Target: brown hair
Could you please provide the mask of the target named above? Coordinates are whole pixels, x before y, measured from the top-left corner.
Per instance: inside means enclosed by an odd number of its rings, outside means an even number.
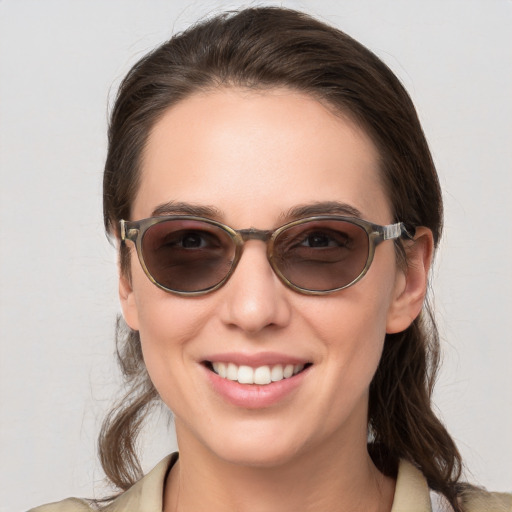
[[[437,246],[442,230],[442,199],[435,167],[412,101],[395,75],[372,52],[344,33],[302,13],[282,8],[265,7],[248,9],[208,19],[176,36],[140,60],[131,70],[121,84],[111,116],[108,153],[104,176],[104,220],[108,233],[117,233],[119,219],[130,219],[130,210],[137,192],[141,157],[150,130],[168,108],[196,91],[227,85],[255,88],[286,87],[309,94],[356,120],[372,138],[379,151],[382,175],[395,220],[411,225],[431,228]],[[369,451],[379,469],[393,476],[400,458],[410,460],[424,473],[431,488],[442,492],[457,510],[458,481],[461,473],[461,459],[454,442],[432,410],[431,397],[439,356],[439,339],[430,308],[427,302],[420,316],[402,333],[387,335],[381,360],[370,389],[369,414]],[[104,423],[99,442],[101,461],[108,478],[121,489],[127,489],[142,474],[135,450],[136,437],[148,408],[158,399],[143,363],[138,333],[125,328],[118,328],[117,344],[119,360],[128,384],[128,393],[111,412]],[[121,271],[128,273],[129,255],[126,247],[120,246]]]

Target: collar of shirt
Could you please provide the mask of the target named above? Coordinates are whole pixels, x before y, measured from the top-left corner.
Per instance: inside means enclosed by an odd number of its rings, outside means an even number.
[[[163,505],[163,491],[166,477],[170,469],[178,458],[178,453],[173,453],[164,459],[149,473],[127,491],[114,500],[105,510],[105,512],[125,512],[137,510],[139,512],[161,512]],[[395,494],[391,512],[432,512],[429,488],[425,478],[421,472],[409,462],[402,460],[399,465]]]

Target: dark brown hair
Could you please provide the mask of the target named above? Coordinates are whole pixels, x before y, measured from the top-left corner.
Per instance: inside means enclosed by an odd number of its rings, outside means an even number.
[[[381,173],[392,208],[395,222],[402,221],[411,226],[425,226],[431,229],[437,246],[442,230],[442,199],[435,167],[412,101],[399,81],[386,65],[365,47],[344,33],[302,13],[280,8],[265,7],[224,14],[204,21],[179,34],[140,60],[131,70],[121,84],[111,116],[108,153],[104,176],[104,218],[107,232],[117,234],[119,219],[129,219],[138,184],[141,158],[150,130],[169,107],[196,92],[223,86],[258,88],[285,87],[311,95],[341,114],[349,115],[369,134],[379,150]],[[381,360],[370,389],[369,414],[369,451],[379,469],[390,475],[395,474],[399,458],[408,459],[424,473],[431,488],[442,492],[459,511],[456,499],[461,469],[461,459],[454,442],[432,410],[431,397],[439,356],[438,334],[427,302],[420,316],[402,333],[387,335]],[[142,474],[135,450],[136,437],[148,408],[158,399],[143,363],[138,333],[125,328],[118,329],[118,353],[129,391],[107,417],[100,436],[100,457],[108,478],[121,489],[127,489]],[[129,273],[129,252],[123,245],[120,249],[121,272]]]

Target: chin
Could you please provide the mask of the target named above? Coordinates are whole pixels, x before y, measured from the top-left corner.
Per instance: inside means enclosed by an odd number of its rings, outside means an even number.
[[[269,425],[258,425],[256,421],[252,428],[238,428],[236,432],[231,429],[225,429],[221,435],[217,433],[214,438],[211,434],[205,444],[215,456],[227,463],[248,467],[254,467],[269,468],[282,466],[295,459],[305,448],[305,439],[297,439],[292,432],[283,429],[269,428]]]
[[[243,467],[262,468],[275,468],[285,465],[293,460],[297,455],[296,451],[277,446],[270,446],[268,442],[266,446],[256,445],[247,446],[233,445],[215,454],[227,463]]]

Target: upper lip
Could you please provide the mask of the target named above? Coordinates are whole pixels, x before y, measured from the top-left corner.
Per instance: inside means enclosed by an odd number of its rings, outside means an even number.
[[[266,365],[271,366],[279,364],[291,364],[295,365],[300,364],[306,364],[310,362],[309,360],[299,357],[273,352],[263,352],[251,354],[230,352],[228,353],[218,353],[207,356],[202,360],[206,362],[217,362],[232,363],[238,366],[244,365],[255,368]]]

